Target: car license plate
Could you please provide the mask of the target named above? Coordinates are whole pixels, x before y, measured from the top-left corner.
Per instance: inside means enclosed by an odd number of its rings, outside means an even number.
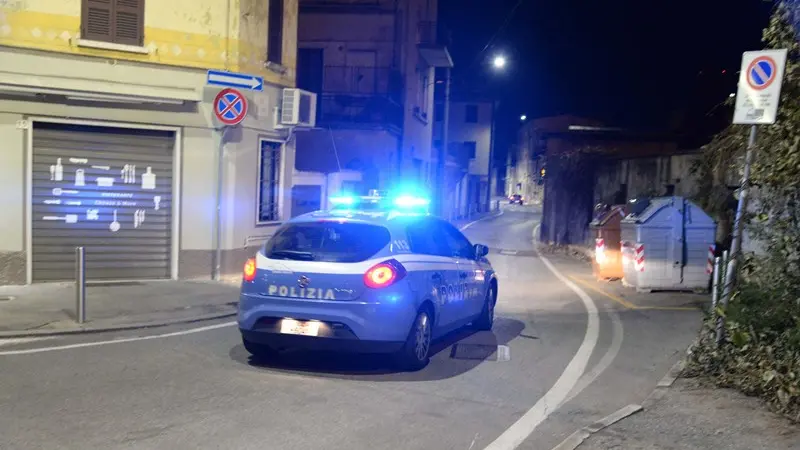
[[[281,323],[281,334],[289,334],[309,336],[318,336],[319,330],[320,322],[311,321],[307,322],[290,319],[283,319]]]

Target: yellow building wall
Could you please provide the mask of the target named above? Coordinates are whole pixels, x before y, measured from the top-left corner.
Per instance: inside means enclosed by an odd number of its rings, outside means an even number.
[[[267,23],[268,0],[145,0],[145,18],[144,47],[148,50],[146,54],[84,47],[79,45],[81,0],[0,0],[0,45],[100,57],[104,58],[207,69],[227,70],[262,75],[267,82],[294,87],[296,65],[298,0],[285,0],[284,14],[283,65],[287,70],[283,75],[265,68],[267,41]]]

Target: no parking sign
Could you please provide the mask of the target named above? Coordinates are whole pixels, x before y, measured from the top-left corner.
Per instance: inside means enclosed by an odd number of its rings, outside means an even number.
[[[236,125],[242,122],[246,116],[248,111],[248,106],[247,99],[238,90],[227,88],[220,91],[216,96],[213,103],[215,115],[219,121],[226,125]]]
[[[733,123],[755,125],[775,123],[777,117],[781,88],[787,56],[787,49],[745,52],[743,56],[737,94]]]

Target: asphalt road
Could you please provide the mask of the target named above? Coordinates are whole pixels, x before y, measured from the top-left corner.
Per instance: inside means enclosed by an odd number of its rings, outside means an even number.
[[[563,257],[547,256],[548,263],[563,276],[559,279],[535,253],[531,237],[540,215],[529,207],[512,206],[498,217],[472,224],[465,232],[473,242],[487,244],[494,250],[490,257],[501,279],[494,332],[462,333],[440,343],[429,367],[417,373],[394,373],[382,358],[310,354],[291,354],[280,365],[262,366],[251,364],[233,324],[215,323],[136,332],[57,338],[31,342],[0,342],[0,449],[371,449],[511,449],[551,449],[578,428],[586,426],[628,404],[642,402],[695,336],[700,319],[699,311],[629,310],[592,290],[583,290],[584,299],[567,285],[570,274],[586,272],[585,264]]]

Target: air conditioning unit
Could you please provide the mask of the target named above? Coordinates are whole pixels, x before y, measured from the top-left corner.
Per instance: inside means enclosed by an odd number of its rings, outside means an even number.
[[[281,106],[275,109],[275,128],[279,129],[289,126],[305,128],[313,128],[316,124],[316,117],[317,95],[314,93],[295,88],[284,88],[282,93]]]

